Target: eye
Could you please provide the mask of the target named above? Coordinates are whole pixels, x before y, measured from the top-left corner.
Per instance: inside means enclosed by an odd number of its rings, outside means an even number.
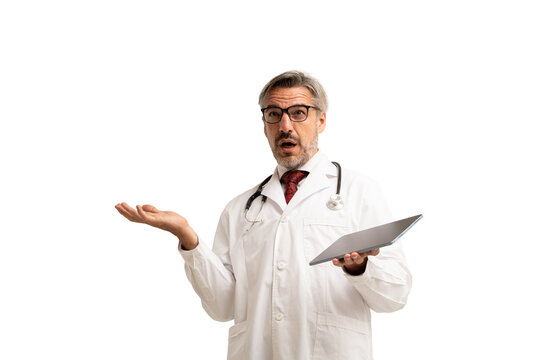
[[[278,107],[271,107],[264,110],[264,118],[266,122],[272,123],[276,123],[280,121],[282,114],[282,110]]]
[[[302,121],[306,119],[307,117],[307,108],[304,106],[294,106],[289,109],[289,113],[293,121]]]

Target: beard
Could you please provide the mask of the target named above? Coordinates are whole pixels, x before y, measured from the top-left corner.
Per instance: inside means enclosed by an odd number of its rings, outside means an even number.
[[[273,144],[271,148],[273,155],[279,165],[283,166],[287,170],[294,170],[299,168],[309,161],[318,149],[318,132],[315,127],[314,132],[312,139],[310,143],[304,146],[301,141],[299,137],[294,136],[289,133],[282,133],[275,139]],[[291,139],[295,141],[300,149],[300,154],[296,156],[295,155],[283,156],[279,154],[279,141],[284,139]]]

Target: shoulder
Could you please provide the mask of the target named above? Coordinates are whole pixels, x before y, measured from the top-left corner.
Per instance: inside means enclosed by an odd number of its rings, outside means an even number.
[[[342,184],[348,184],[351,186],[360,187],[366,189],[379,189],[379,185],[377,181],[373,178],[368,175],[358,171],[347,168],[342,168]]]
[[[370,176],[358,171],[343,168],[342,175],[342,192],[355,199],[363,204],[386,204],[386,199],[384,193],[378,182]]]
[[[361,218],[361,227],[368,227],[391,221],[392,217],[387,201],[386,197],[377,181],[371,177],[363,173],[351,170],[343,169],[342,190],[344,197],[350,199],[350,201],[355,202],[362,215]]]
[[[341,170],[342,183],[351,183],[357,185],[373,186],[377,186],[377,182],[372,178],[364,173],[349,168],[347,164],[343,164],[336,162],[331,161],[326,155],[320,154],[319,160],[320,164],[318,168],[326,173],[328,177],[338,177],[339,167]]]

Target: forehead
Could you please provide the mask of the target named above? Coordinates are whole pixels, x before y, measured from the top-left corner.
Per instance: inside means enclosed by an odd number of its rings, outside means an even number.
[[[291,88],[277,88],[272,90],[268,95],[265,106],[278,106],[284,108],[294,105],[299,104],[309,105],[313,105],[312,100],[312,95],[310,91],[305,87],[293,87]]]

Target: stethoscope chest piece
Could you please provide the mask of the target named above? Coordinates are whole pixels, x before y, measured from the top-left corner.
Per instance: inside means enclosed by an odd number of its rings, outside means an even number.
[[[327,202],[326,204],[329,209],[332,210],[338,210],[342,209],[344,205],[342,197],[340,194],[333,194]]]

